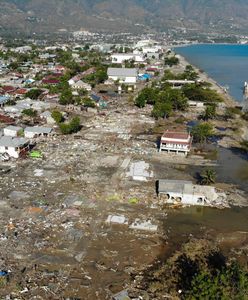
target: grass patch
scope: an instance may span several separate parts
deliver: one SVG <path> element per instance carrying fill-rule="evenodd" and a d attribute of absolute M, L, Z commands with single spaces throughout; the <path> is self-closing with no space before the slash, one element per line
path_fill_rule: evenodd
<path fill-rule="evenodd" d="M 139 203 L 139 199 L 137 198 L 130 198 L 128 201 L 129 204 L 138 204 Z"/>

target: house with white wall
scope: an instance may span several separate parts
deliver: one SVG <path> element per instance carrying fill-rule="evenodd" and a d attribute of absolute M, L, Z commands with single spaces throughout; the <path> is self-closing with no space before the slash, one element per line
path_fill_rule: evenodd
<path fill-rule="evenodd" d="M 112 63 L 121 64 L 125 62 L 126 61 L 132 60 L 138 63 L 141 63 L 145 61 L 145 59 L 142 53 L 114 53 L 116 54 L 112 54 L 111 57 Z"/>
<path fill-rule="evenodd" d="M 18 126 L 14 126 L 10 125 L 3 129 L 4 136 L 16 137 L 20 136 L 23 132 L 23 128 Z"/>
<path fill-rule="evenodd" d="M 48 127 L 35 126 L 33 127 L 26 127 L 24 130 L 24 134 L 25 138 L 31 138 L 29 139 L 40 137 L 46 137 L 52 134 L 53 129 Z"/>
<path fill-rule="evenodd" d="M 167 130 L 167 132 L 166 130 L 161 138 L 159 151 L 165 151 L 168 153 L 173 153 L 178 154 L 182 153 L 182 154 L 186 155 L 190 152 L 192 143 L 192 136 L 187 132 L 181 132 L 171 131 Z"/>
<path fill-rule="evenodd" d="M 19 158 L 19 157 L 21 154 L 26 152 L 29 151 L 29 140 L 25 138 L 14 137 L 8 136 L 2 136 L 0 139 L 0 152 L 1 154 L 6 153 L 11 157 L 14 158 Z"/>
<path fill-rule="evenodd" d="M 108 79 L 112 79 L 114 81 L 119 81 L 120 83 L 131 84 L 135 85 L 137 81 L 138 76 L 138 72 L 136 68 L 108 68 L 107 75 L 108 75 Z"/>

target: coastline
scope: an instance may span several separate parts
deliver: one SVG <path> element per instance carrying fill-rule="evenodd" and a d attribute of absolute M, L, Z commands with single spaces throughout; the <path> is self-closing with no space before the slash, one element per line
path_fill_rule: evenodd
<path fill-rule="evenodd" d="M 200 80 L 208 82 L 212 84 L 212 88 L 218 92 L 224 99 L 225 103 L 227 107 L 235 107 L 239 105 L 240 105 L 228 92 L 211 77 L 203 70 L 201 70 L 193 64 L 190 63 L 185 57 L 180 54 L 175 54 L 179 57 L 180 63 L 179 62 L 180 65 L 184 70 L 187 65 L 192 65 L 195 70 L 199 75 L 199 78 Z"/>

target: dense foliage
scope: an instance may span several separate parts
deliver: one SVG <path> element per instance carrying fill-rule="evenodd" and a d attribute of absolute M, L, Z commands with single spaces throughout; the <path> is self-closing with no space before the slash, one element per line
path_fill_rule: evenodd
<path fill-rule="evenodd" d="M 153 109 L 152 114 L 155 118 L 160 118 L 169 117 L 173 111 L 173 110 L 177 110 L 184 111 L 188 108 L 188 100 L 180 90 L 171 89 L 170 85 L 163 88 L 165 89 L 160 90 L 156 88 L 146 88 L 141 91 L 135 101 L 136 105 L 141 108 L 146 106 L 147 103 L 153 105 Z"/>
<path fill-rule="evenodd" d="M 70 134 L 75 133 L 79 131 L 80 131 L 81 128 L 80 119 L 79 117 L 75 117 L 68 123 L 60 123 L 59 126 L 62 134 Z"/>
<path fill-rule="evenodd" d="M 198 143 L 202 143 L 206 142 L 209 137 L 213 136 L 213 126 L 209 123 L 203 122 L 198 124 L 192 128 L 191 133 L 193 137 L 194 142 Z"/>

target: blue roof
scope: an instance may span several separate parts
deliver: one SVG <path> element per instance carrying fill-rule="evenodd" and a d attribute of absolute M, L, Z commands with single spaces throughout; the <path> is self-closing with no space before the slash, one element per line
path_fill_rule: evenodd
<path fill-rule="evenodd" d="M 139 80 L 143 80 L 150 79 L 152 76 L 149 74 L 145 74 L 147 73 L 144 74 L 140 76 L 139 75 Z"/>
<path fill-rule="evenodd" d="M 101 100 L 101 97 L 98 96 L 94 94 L 89 95 L 91 96 L 92 100 L 96 101 L 97 102 Z"/>
<path fill-rule="evenodd" d="M 9 99 L 9 97 L 5 96 L 0 96 L 0 104 L 2 104 L 6 103 Z"/>

